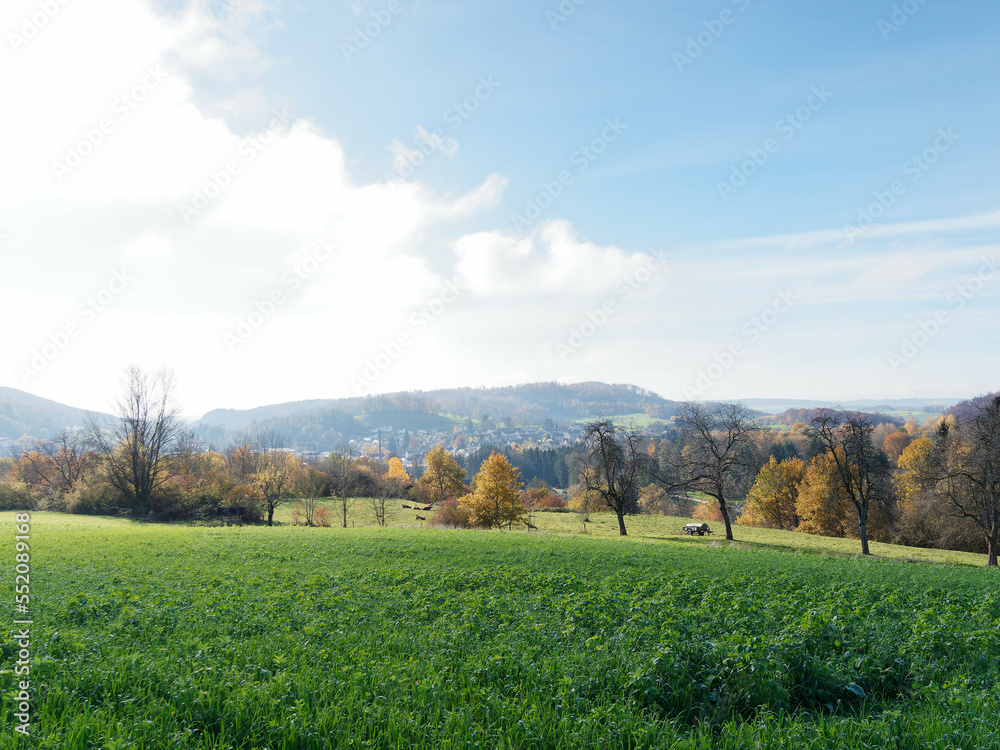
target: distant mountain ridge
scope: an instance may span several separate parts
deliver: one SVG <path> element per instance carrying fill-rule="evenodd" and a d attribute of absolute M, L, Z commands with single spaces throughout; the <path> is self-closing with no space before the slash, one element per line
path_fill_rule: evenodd
<path fill-rule="evenodd" d="M 561 424 L 600 415 L 645 414 L 653 418 L 668 419 L 673 413 L 677 403 L 634 385 L 613 385 L 597 382 L 569 384 L 543 382 L 495 388 L 460 388 L 401 392 L 359 397 L 291 402 L 245 410 L 218 409 L 208 412 L 195 424 L 195 430 L 205 441 L 217 444 L 226 442 L 231 433 L 249 429 L 273 429 L 294 444 L 311 443 L 325 449 L 358 435 L 369 434 L 373 428 L 390 426 L 398 430 L 449 430 L 471 419 L 478 423 L 484 420 L 522 425 L 541 424 L 547 420 Z"/>
<path fill-rule="evenodd" d="M 313 410 L 346 410 L 355 415 L 373 415 L 387 411 L 427 413 L 442 413 L 479 420 L 488 415 L 498 420 L 510 416 L 518 423 L 540 422 L 548 418 L 558 421 L 574 420 L 602 413 L 645 413 L 658 418 L 669 418 L 677 403 L 634 385 L 612 385 L 593 381 L 573 384 L 546 382 L 491 388 L 460 388 L 402 392 L 336 399 L 289 402 L 243 410 L 217 409 L 206 413 L 198 422 L 204 425 L 219 425 L 231 428 L 244 428 L 255 422 L 290 416 Z"/>
<path fill-rule="evenodd" d="M 909 407 L 914 408 L 940 407 L 941 411 L 960 402 L 961 398 L 947 397 L 949 398 L 928 398 L 860 399 L 840 400 L 761 398 L 738 399 L 752 408 L 769 413 L 778 413 L 793 409 L 816 409 L 821 408 L 842 409 L 873 412 L 881 408 L 897 409 Z"/>
<path fill-rule="evenodd" d="M 541 382 L 502 387 L 469 387 L 392 393 L 332 399 L 310 399 L 244 409 L 213 409 L 191 425 L 207 444 L 225 445 L 234 433 L 251 428 L 276 430 L 292 444 L 337 445 L 352 437 L 369 434 L 376 428 L 390 426 L 411 431 L 449 430 L 470 420 L 523 425 L 543 424 L 547 419 L 561 425 L 603 415 L 611 417 L 646 414 L 650 419 L 668 420 L 679 403 L 637 386 L 589 381 L 578 383 Z M 42 439 L 52 437 L 62 429 L 83 427 L 89 412 L 19 390 L 0 386 L 0 440 L 15 440 L 26 437 Z M 777 414 L 790 409 L 843 408 L 869 412 L 901 408 L 946 410 L 962 401 L 958 398 L 871 399 L 843 401 L 801 399 L 755 398 L 741 400 L 748 406 L 765 414 Z"/>
<path fill-rule="evenodd" d="M 0 386 L 0 439 L 15 440 L 25 437 L 40 439 L 51 438 L 64 429 L 80 428 L 84 426 L 88 415 L 93 412 L 69 406 L 16 389 Z M 108 415 L 96 414 L 100 417 Z"/>

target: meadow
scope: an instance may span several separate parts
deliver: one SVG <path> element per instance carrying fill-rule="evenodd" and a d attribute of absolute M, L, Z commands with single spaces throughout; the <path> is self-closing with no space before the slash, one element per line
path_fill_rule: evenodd
<path fill-rule="evenodd" d="M 146 524 L 122 520 L 37 513 L 32 515 L 32 747 L 43 748 L 529 748 L 999 748 L 997 681 L 1000 676 L 1000 578 L 973 555 L 949 565 L 906 562 L 920 551 L 897 548 L 901 559 L 860 559 L 852 540 L 792 539 L 737 527 L 738 544 L 678 535 L 680 519 L 633 519 L 629 540 L 610 536 L 610 519 L 593 514 L 587 535 L 570 533 L 583 526 L 576 514 L 534 514 L 542 533 L 462 531 L 415 528 L 220 527 Z M 10 707 L 16 651 L 7 632 L 1 673 L 6 701 L 0 748 L 30 745 L 15 738 Z M 9 590 L 13 591 L 13 513 L 0 516 L 11 560 Z M 409 512 L 395 510 L 394 523 L 411 523 Z"/>

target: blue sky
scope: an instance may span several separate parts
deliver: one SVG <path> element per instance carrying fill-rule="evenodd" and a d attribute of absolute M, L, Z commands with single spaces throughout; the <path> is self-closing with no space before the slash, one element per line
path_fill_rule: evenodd
<path fill-rule="evenodd" d="M 10 329 L 0 362 L 2 383 L 77 405 L 104 409 L 125 364 L 174 368 L 186 412 L 399 389 L 595 379 L 639 384 L 670 398 L 794 397 L 832 399 L 970 395 L 997 388 L 999 169 L 997 8 L 981 2 L 595 2 L 439 2 L 435 0 L 270 3 L 263 0 L 152 3 L 112 0 L 97 7 L 68 3 L 52 14 L 35 1 L 19 0 L 0 12 L 3 64 L 15 74 L 0 85 L 8 100 L 29 102 L 0 125 L 1 154 L 19 177 L 0 192 L 0 248 L 6 269 L 0 290 L 25 319 Z"/>

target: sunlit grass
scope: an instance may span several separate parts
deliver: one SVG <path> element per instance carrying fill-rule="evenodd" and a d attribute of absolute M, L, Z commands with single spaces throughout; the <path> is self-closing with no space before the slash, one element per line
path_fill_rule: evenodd
<path fill-rule="evenodd" d="M 860 541 L 856 539 L 842 539 L 792 532 L 734 525 L 734 536 L 737 544 L 768 547 L 776 550 L 802 554 L 852 556 L 860 554 Z M 723 523 L 711 523 L 712 534 L 705 537 L 689 537 L 682 532 L 683 525 L 691 522 L 691 518 L 644 515 L 626 517 L 626 527 L 631 538 L 653 542 L 658 541 L 700 545 L 726 544 Z M 583 535 L 584 529 L 589 536 L 615 537 L 619 535 L 617 520 L 613 513 L 588 513 L 589 521 L 584 525 L 581 514 L 569 513 L 535 512 L 529 518 L 538 529 L 537 533 Z M 955 551 L 919 548 L 870 541 L 870 550 L 875 558 L 981 567 L 985 564 L 985 555 Z M 404 501 L 392 499 L 387 506 L 387 526 L 401 528 L 427 528 L 434 513 L 402 508 Z M 352 498 L 349 502 L 348 527 L 376 528 L 375 516 L 368 499 Z M 333 526 L 340 526 L 341 504 L 326 497 L 316 504 L 328 509 Z M 280 506 L 274 518 L 282 523 L 291 523 L 294 501 Z M 416 515 L 423 515 L 428 521 L 416 521 Z"/>
<path fill-rule="evenodd" d="M 1000 578 L 994 572 L 962 566 L 909 565 L 891 561 L 769 548 L 781 534 L 738 528 L 739 545 L 678 535 L 683 519 L 631 518 L 629 539 L 618 539 L 610 517 L 592 515 L 587 535 L 572 535 L 575 514 L 534 514 L 553 523 L 547 534 L 394 528 L 216 527 L 158 524 L 32 513 L 34 748 L 495 748 L 998 747 L 996 686 L 1000 673 Z M 0 747 L 14 747 L 10 713 L 5 713 Z M 7 645 L 2 687 L 10 692 L 12 647 Z M 13 514 L 0 514 L 0 529 L 12 540 Z"/>

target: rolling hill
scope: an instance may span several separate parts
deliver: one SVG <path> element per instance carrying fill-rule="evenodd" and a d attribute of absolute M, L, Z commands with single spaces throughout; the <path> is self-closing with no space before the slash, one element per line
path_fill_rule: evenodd
<path fill-rule="evenodd" d="M 90 412 L 36 396 L 17 389 L 0 386 L 0 439 L 15 440 L 25 437 L 39 439 L 47 439 L 57 434 L 64 429 L 80 428 L 84 426 L 87 416 Z"/>

